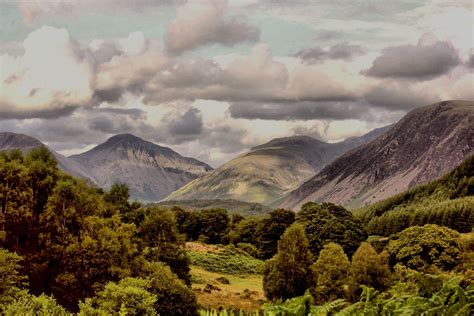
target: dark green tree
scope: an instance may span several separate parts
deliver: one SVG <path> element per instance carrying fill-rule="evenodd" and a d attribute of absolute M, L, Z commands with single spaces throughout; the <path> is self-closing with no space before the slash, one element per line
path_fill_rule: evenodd
<path fill-rule="evenodd" d="M 255 232 L 255 240 L 254 242 L 259 250 L 261 258 L 266 259 L 270 258 L 276 254 L 278 241 L 288 227 L 294 223 L 295 219 L 295 213 L 291 211 L 282 209 L 277 209 L 270 212 L 269 217 L 260 221 Z"/>
<path fill-rule="evenodd" d="M 298 296 L 303 295 L 306 290 L 310 287 L 311 275 L 310 267 L 312 262 L 312 256 L 308 248 L 308 241 L 305 235 L 303 227 L 298 224 L 294 224 L 285 231 L 278 243 L 278 251 L 276 255 L 265 263 L 264 272 L 263 286 L 265 294 L 270 300 L 279 299 L 287 299 Z"/>
<path fill-rule="evenodd" d="M 207 242 L 211 244 L 225 244 L 230 220 L 226 210 L 222 209 L 202 209 L 199 214 L 201 227 L 200 234 L 205 237 Z"/>
<path fill-rule="evenodd" d="M 367 235 L 361 221 L 356 218 L 348 211 L 344 207 L 329 203 L 317 204 L 313 202 L 309 202 L 304 204 L 298 216 L 298 221 L 305 225 L 305 230 L 309 240 L 310 246 L 310 250 L 316 258 L 325 244 L 332 242 L 339 244 L 350 257 L 357 249 L 362 241 L 367 240 Z"/>
<path fill-rule="evenodd" d="M 184 240 L 183 236 L 179 234 L 173 214 L 171 212 L 158 209 L 150 209 L 149 214 L 145 219 L 139 229 L 139 236 L 145 247 L 147 247 L 144 251 L 145 257 L 150 261 L 161 261 L 169 265 L 174 273 L 176 273 L 186 284 L 190 284 L 189 266 L 190 262 L 184 247 Z"/>

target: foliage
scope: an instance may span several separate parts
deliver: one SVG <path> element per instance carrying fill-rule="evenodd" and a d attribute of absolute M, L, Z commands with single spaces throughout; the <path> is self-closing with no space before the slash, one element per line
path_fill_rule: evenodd
<path fill-rule="evenodd" d="M 470 156 L 460 165 L 443 177 L 428 184 L 422 185 L 369 206 L 355 211 L 363 222 L 367 224 L 367 229 L 370 234 L 382 235 L 387 236 L 401 231 L 408 227 L 416 225 L 435 224 L 449 227 L 460 232 L 470 232 L 474 224 L 474 176 L 474 156 Z"/>
<path fill-rule="evenodd" d="M 298 221 L 304 224 L 306 233 L 308 237 L 311 251 L 316 258 L 325 244 L 332 242 L 339 244 L 350 257 L 359 246 L 361 242 L 367 239 L 367 235 L 360 221 L 354 217 L 351 213 L 341 206 L 330 203 L 317 204 L 313 202 L 308 202 L 302 206 L 301 212 L 298 215 Z"/>
<path fill-rule="evenodd" d="M 15 253 L 12 253 L 4 249 L 0 248 L 0 306 L 7 304 L 22 296 L 26 295 L 26 277 L 21 274 L 20 271 L 22 267 L 20 263 L 24 259 Z"/>
<path fill-rule="evenodd" d="M 73 315 L 66 311 L 63 307 L 58 304 L 55 299 L 49 296 L 43 294 L 39 296 L 29 295 L 25 295 L 8 305 L 3 308 L 3 314 L 8 316 L 19 315 L 27 315 L 48 316 L 52 315 L 57 316 L 62 316 Z"/>
<path fill-rule="evenodd" d="M 391 274 L 388 263 L 387 253 L 385 252 L 378 254 L 370 244 L 364 241 L 353 255 L 350 270 L 351 280 L 350 282 L 351 298 L 356 299 L 360 297 L 361 291 L 360 285 L 364 285 L 375 288 L 376 290 L 383 291 L 391 284 Z"/>
<path fill-rule="evenodd" d="M 397 235 L 394 239 L 390 241 L 387 249 L 390 256 L 389 260 L 392 266 L 398 263 L 405 265 L 410 268 L 418 270 L 426 270 L 432 267 L 438 268 L 444 270 L 451 270 L 457 266 L 461 261 L 462 257 L 462 248 L 458 240 L 460 234 L 450 229 L 432 224 L 428 224 L 424 226 L 414 226 L 406 229 Z"/>
<path fill-rule="evenodd" d="M 317 303 L 332 301 L 347 295 L 347 288 L 349 281 L 349 273 L 350 265 L 349 260 L 342 247 L 335 243 L 329 243 L 322 249 L 316 262 L 311 267 L 314 277 L 314 281 L 311 290 L 311 292 Z"/>
<path fill-rule="evenodd" d="M 190 284 L 189 265 L 190 260 L 184 248 L 184 241 L 178 231 L 175 220 L 171 212 L 158 209 L 151 209 L 139 228 L 138 235 L 146 249 L 144 249 L 145 258 L 151 261 L 160 261 L 169 265 L 174 273 L 176 273 L 186 284 Z"/>
<path fill-rule="evenodd" d="M 229 221 L 230 221 L 226 210 L 222 209 L 204 209 L 200 211 L 200 223 L 201 227 L 200 232 L 201 235 L 205 236 L 207 243 L 214 244 L 226 243 L 225 237 L 228 229 Z"/>
<path fill-rule="evenodd" d="M 154 307 L 158 315 L 192 316 L 197 314 L 197 310 L 196 299 L 193 291 L 189 288 L 171 271 L 169 267 L 161 263 L 156 262 L 148 265 L 146 268 L 150 273 L 147 278 L 149 282 L 147 288 L 149 292 L 156 296 L 156 301 Z"/>
<path fill-rule="evenodd" d="M 256 245 L 259 250 L 261 259 L 267 259 L 276 254 L 278 241 L 288 227 L 294 223 L 295 219 L 295 214 L 294 212 L 282 209 L 277 209 L 270 212 L 269 216 L 261 220 L 256 228 L 256 232 L 255 236 L 256 241 Z"/>
<path fill-rule="evenodd" d="M 143 279 L 133 278 L 126 278 L 121 280 L 117 283 L 109 282 L 102 291 L 97 294 L 93 299 L 87 299 L 85 303 L 80 303 L 80 315 L 106 315 L 119 314 L 142 315 L 156 315 L 154 307 L 156 300 L 156 296 L 147 291 L 148 281 Z"/>
<path fill-rule="evenodd" d="M 287 229 L 278 243 L 278 252 L 274 257 L 266 262 L 264 272 L 263 288 L 266 296 L 270 299 L 286 299 L 302 295 L 310 285 L 311 271 L 309 268 L 312 262 L 312 256 L 308 248 L 308 241 L 305 235 L 303 227 L 298 224 L 294 224 Z"/>
<path fill-rule="evenodd" d="M 208 271 L 239 275 L 258 274 L 262 272 L 263 268 L 263 262 L 260 260 L 252 257 L 245 252 L 230 248 L 227 248 L 219 253 L 206 253 L 194 251 L 190 251 L 188 252 L 193 265 L 199 266 Z"/>
<path fill-rule="evenodd" d="M 374 315 L 461 315 L 469 316 L 474 308 L 474 287 L 461 288 L 460 284 L 461 278 L 455 277 L 448 280 L 441 285 L 440 289 L 427 296 L 422 296 L 415 292 L 401 294 L 398 288 L 402 288 L 406 285 L 402 283 L 397 284 L 389 296 L 370 287 L 362 286 L 362 294 L 359 302 L 347 307 L 335 315 L 351 315 L 355 314 Z"/>
<path fill-rule="evenodd" d="M 270 208 L 262 204 L 229 199 L 214 199 L 212 200 L 180 200 L 162 201 L 157 203 L 151 204 L 159 207 L 172 208 L 176 207 L 189 210 L 194 211 L 205 209 L 225 209 L 231 214 L 237 213 L 246 216 L 252 216 L 270 213 L 271 209 Z"/>

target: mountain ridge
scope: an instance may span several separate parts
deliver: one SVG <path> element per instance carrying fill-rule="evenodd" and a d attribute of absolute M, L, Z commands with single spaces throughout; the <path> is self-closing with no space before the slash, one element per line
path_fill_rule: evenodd
<path fill-rule="evenodd" d="M 206 175 L 193 181 L 166 197 L 163 201 L 174 200 L 213 199 L 232 199 L 255 203 L 260 203 L 268 205 L 283 194 L 295 188 L 303 181 L 314 175 L 317 171 L 336 157 L 351 148 L 355 147 L 359 144 L 353 140 L 330 144 L 307 136 L 292 136 L 273 139 L 266 143 L 253 147 L 247 152 L 233 159 Z M 370 137 L 374 137 L 385 130 L 382 128 Z"/>
<path fill-rule="evenodd" d="M 472 154 L 474 146 L 474 101 L 444 101 L 413 110 L 404 117 L 388 131 L 369 143 L 358 147 L 346 153 L 324 168 L 320 172 L 284 197 L 278 206 L 296 209 L 307 201 L 332 202 L 350 206 L 359 206 L 375 202 L 405 190 L 415 185 L 425 183 L 441 176 L 462 162 L 468 155 Z"/>

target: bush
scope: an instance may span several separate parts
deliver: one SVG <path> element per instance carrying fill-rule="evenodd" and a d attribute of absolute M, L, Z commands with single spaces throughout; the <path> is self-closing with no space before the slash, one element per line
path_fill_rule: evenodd
<path fill-rule="evenodd" d="M 389 242 L 388 248 L 390 264 L 393 266 L 398 263 L 402 264 L 412 269 L 423 271 L 433 268 L 437 268 L 448 271 L 453 269 L 462 261 L 462 248 L 459 242 L 459 233 L 447 228 L 431 224 L 423 226 L 414 226 L 406 229 L 397 235 L 394 239 Z"/>

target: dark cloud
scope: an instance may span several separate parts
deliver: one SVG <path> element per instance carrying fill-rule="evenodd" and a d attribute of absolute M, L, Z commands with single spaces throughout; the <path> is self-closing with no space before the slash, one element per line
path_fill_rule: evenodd
<path fill-rule="evenodd" d="M 438 41 L 432 43 L 424 44 L 421 39 L 418 45 L 406 45 L 390 47 L 384 49 L 381 55 L 376 58 L 373 62 L 372 67 L 365 72 L 365 75 L 382 78 L 402 78 L 427 80 L 444 74 L 448 72 L 454 67 L 460 63 L 460 61 L 457 50 L 448 42 Z"/>
<path fill-rule="evenodd" d="M 467 66 L 470 68 L 474 68 L 474 52 L 471 51 L 471 53 L 467 62 Z"/>
<path fill-rule="evenodd" d="M 439 97 L 432 92 L 423 91 L 423 90 L 418 91 L 405 84 L 389 83 L 384 83 L 372 88 L 365 96 L 366 101 L 373 106 L 386 109 L 392 111 L 408 111 L 417 107 L 433 103 L 439 101 Z"/>
<path fill-rule="evenodd" d="M 364 109 L 357 103 L 349 102 L 310 102 L 288 103 L 263 103 L 242 102 L 230 104 L 229 110 L 232 118 L 272 120 L 284 120 L 288 121 L 303 120 L 332 119 L 337 120 L 360 118 Z"/>
<path fill-rule="evenodd" d="M 338 59 L 349 60 L 358 55 L 364 54 L 365 50 L 361 46 L 348 44 L 349 43 L 342 43 L 331 46 L 329 49 L 323 49 L 319 47 L 308 48 L 301 50 L 293 55 L 302 59 L 305 63 L 309 63 L 311 64 L 321 62 L 328 59 Z"/>
<path fill-rule="evenodd" d="M 197 108 L 193 108 L 186 111 L 182 116 L 174 118 L 168 123 L 168 130 L 170 134 L 178 136 L 183 135 L 197 135 L 201 134 L 203 128 L 203 124 L 201 112 Z"/>

